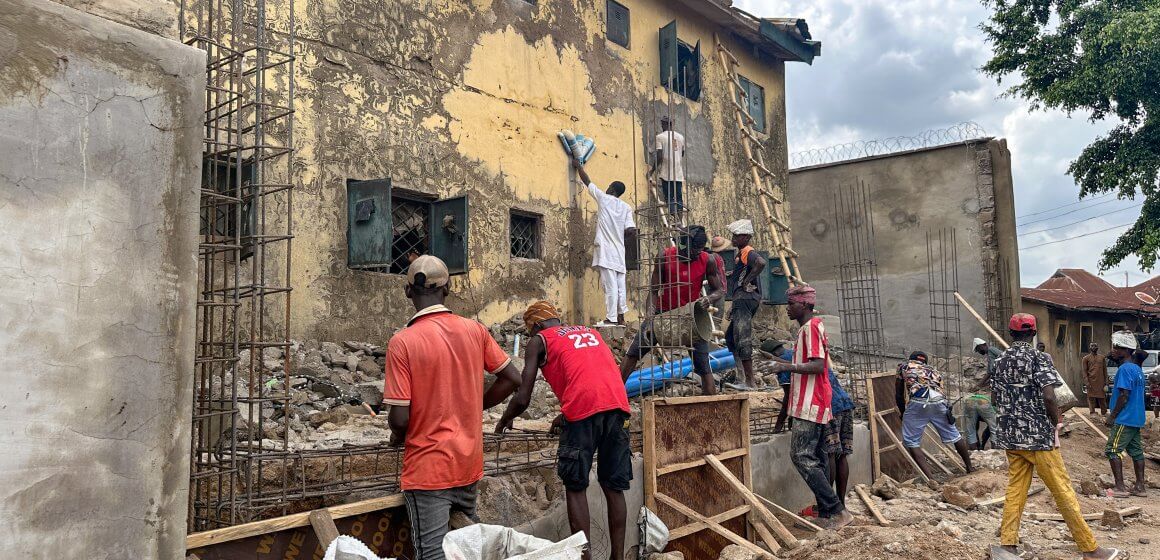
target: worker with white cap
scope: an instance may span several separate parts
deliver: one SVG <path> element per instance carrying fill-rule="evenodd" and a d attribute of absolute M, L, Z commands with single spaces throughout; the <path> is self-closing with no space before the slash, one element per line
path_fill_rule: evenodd
<path fill-rule="evenodd" d="M 752 363 L 753 343 L 752 320 L 761 306 L 762 294 L 758 279 L 767 262 L 750 244 L 754 231 L 752 222 L 746 218 L 731 223 L 726 227 L 732 235 L 731 243 L 737 249 L 732 276 L 736 281 L 731 293 L 732 297 L 732 305 L 729 314 L 730 323 L 726 331 L 726 344 L 736 360 L 741 364 L 745 379 L 745 385 L 729 385 L 736 390 L 753 390 L 757 385 Z"/>
<path fill-rule="evenodd" d="M 995 410 L 992 404 L 989 383 L 990 376 L 994 370 L 996 359 L 1003 353 L 999 348 L 991 346 L 986 340 L 979 338 L 973 338 L 972 345 L 974 351 L 986 358 L 986 373 L 984 377 L 971 393 L 964 400 L 965 428 L 968 446 L 973 449 L 982 450 L 990 436 L 997 429 L 997 418 Z M 980 420 L 986 423 L 988 432 L 980 436 L 978 426 Z"/>
<path fill-rule="evenodd" d="M 1145 397 L 1146 384 L 1141 366 L 1148 356 L 1147 352 L 1138 348 L 1138 342 L 1134 333 L 1125 330 L 1112 333 L 1112 350 L 1107 357 L 1119 363 L 1115 376 L 1113 391 L 1113 409 L 1105 422 L 1111 428 L 1105 450 L 1115 482 L 1110 494 L 1116 498 L 1127 498 L 1131 496 L 1146 496 L 1144 452 L 1140 433 L 1146 422 Z M 1124 484 L 1121 455 L 1126 451 L 1133 460 L 1136 480 L 1134 487 L 1129 490 Z"/>

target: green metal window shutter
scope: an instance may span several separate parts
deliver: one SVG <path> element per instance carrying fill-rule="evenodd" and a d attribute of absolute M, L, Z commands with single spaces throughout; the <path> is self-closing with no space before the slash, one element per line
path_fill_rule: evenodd
<path fill-rule="evenodd" d="M 771 260 L 767 258 L 767 266 L 761 275 L 767 283 L 763 283 L 763 287 L 768 287 L 764 295 L 765 303 L 776 305 L 783 305 L 788 303 L 785 292 L 789 289 L 789 282 L 788 278 L 781 269 L 780 260 Z"/>
<path fill-rule="evenodd" d="M 391 179 L 362 181 L 347 180 L 347 191 L 348 213 L 347 219 L 348 266 L 352 268 L 369 268 L 390 266 L 391 258 L 392 232 L 391 205 Z"/>
<path fill-rule="evenodd" d="M 430 253 L 444 261 L 451 275 L 467 273 L 468 264 L 468 196 L 459 197 L 442 200 L 432 203 L 430 221 Z"/>
<path fill-rule="evenodd" d="M 640 270 L 640 247 L 639 230 L 634 229 L 624 235 L 626 270 Z"/>
<path fill-rule="evenodd" d="M 677 24 L 675 20 L 659 29 L 659 53 L 660 81 L 663 86 L 671 88 L 677 86 L 678 65 Z"/>
<path fill-rule="evenodd" d="M 613 42 L 626 48 L 630 47 L 630 34 L 629 9 L 623 5 L 613 0 L 607 0 L 606 9 L 606 34 L 608 39 Z"/>

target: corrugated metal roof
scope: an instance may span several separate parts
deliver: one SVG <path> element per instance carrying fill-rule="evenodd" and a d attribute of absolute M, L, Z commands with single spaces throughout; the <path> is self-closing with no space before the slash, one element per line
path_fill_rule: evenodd
<path fill-rule="evenodd" d="M 1154 295 L 1160 293 L 1160 275 L 1136 286 L 1125 288 L 1119 288 L 1085 270 L 1079 269 L 1059 269 L 1046 281 L 1035 288 L 1021 288 L 1021 298 L 1067 309 L 1120 313 L 1142 313 L 1152 315 L 1160 315 L 1160 306 L 1145 304 L 1134 295 L 1138 291 L 1148 292 Z"/>
<path fill-rule="evenodd" d="M 736 35 L 752 43 L 757 49 L 784 60 L 812 63 L 813 58 L 821 55 L 821 42 L 813 40 L 804 19 L 796 18 L 759 18 L 734 6 L 732 0 L 676 0 L 678 2 Z"/>
<path fill-rule="evenodd" d="M 1052 276 L 1036 287 L 1040 289 L 1056 289 L 1068 291 L 1075 291 L 1093 293 L 1115 293 L 1117 288 L 1105 280 L 1083 269 L 1058 269 Z"/>

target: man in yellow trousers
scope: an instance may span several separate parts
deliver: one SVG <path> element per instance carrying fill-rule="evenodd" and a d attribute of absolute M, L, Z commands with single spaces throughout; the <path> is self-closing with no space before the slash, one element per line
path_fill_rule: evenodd
<path fill-rule="evenodd" d="M 994 405 L 998 413 L 998 428 L 993 437 L 994 448 L 1005 449 L 1009 465 L 1009 478 L 1000 533 L 1000 546 L 991 548 L 992 558 L 1017 558 L 1020 522 L 1034 470 L 1050 491 L 1084 559 L 1123 559 L 1127 555 L 1119 550 L 1099 547 L 1082 514 L 1059 450 L 1058 430 L 1062 425 L 1061 412 L 1056 403 L 1055 388 L 1062 383 L 1050 356 L 1033 348 L 1032 343 L 1036 334 L 1036 319 L 1031 314 L 1017 313 L 1008 321 L 1013 344 L 997 360 L 991 379 Z"/>

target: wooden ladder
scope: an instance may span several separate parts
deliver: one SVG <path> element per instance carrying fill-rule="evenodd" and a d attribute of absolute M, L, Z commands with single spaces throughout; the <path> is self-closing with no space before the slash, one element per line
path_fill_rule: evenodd
<path fill-rule="evenodd" d="M 784 214 L 784 189 L 775 183 L 775 174 L 766 165 L 760 149 L 760 140 L 751 129 L 754 120 L 749 114 L 743 102 L 747 102 L 747 94 L 741 85 L 737 70 L 738 61 L 720 40 L 719 36 L 715 35 L 716 50 L 721 64 L 727 75 L 727 82 L 729 86 L 729 101 L 734 107 L 736 126 L 740 133 L 743 150 L 750 165 L 752 179 L 757 192 L 761 207 L 770 227 L 781 268 L 792 285 L 804 284 L 796 259 L 798 255 L 789 245 L 790 225 Z"/>

